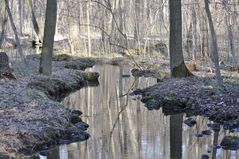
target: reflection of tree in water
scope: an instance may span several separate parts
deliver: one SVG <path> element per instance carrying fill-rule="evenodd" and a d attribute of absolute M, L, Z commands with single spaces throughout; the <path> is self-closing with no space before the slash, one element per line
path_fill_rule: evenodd
<path fill-rule="evenodd" d="M 170 118 L 170 158 L 173 159 L 181 159 L 182 157 L 182 128 L 183 118 L 183 114 L 177 114 L 175 115 L 171 115 Z"/>
<path fill-rule="evenodd" d="M 137 88 L 144 88 L 154 84 L 156 80 L 141 78 L 137 79 L 131 78 L 122 78 L 122 74 L 129 74 L 129 69 L 124 67 L 106 65 L 94 67 L 92 71 L 100 72 L 100 86 L 98 87 L 81 89 L 81 90 L 73 94 L 65 99 L 65 105 L 67 105 L 71 108 L 82 110 L 83 114 L 83 121 L 86 121 L 90 126 L 88 131 L 91 136 L 88 141 L 69 145 L 67 146 L 68 158 L 76 159 L 81 158 L 89 159 L 94 158 L 107 158 L 122 159 L 126 158 L 145 159 L 200 159 L 202 154 L 206 154 L 212 157 L 213 149 L 213 134 L 209 136 L 204 136 L 200 138 L 195 137 L 195 134 L 208 129 L 208 119 L 203 117 L 191 117 L 197 120 L 197 124 L 193 127 L 189 127 L 182 123 L 183 121 L 183 114 L 174 115 L 172 109 L 168 110 L 168 109 L 153 111 L 148 111 L 139 100 L 131 100 L 135 97 L 129 97 L 126 95 L 131 87 L 134 86 L 133 90 Z M 235 158 L 235 152 L 219 150 L 217 152 L 217 157 L 223 159 L 230 159 L 230 156 Z M 229 133 L 225 131 L 220 131 L 218 140 L 220 144 L 223 137 Z"/>

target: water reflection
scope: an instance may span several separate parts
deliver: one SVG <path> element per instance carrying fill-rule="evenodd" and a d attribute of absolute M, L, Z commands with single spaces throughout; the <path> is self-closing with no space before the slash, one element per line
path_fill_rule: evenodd
<path fill-rule="evenodd" d="M 203 154 L 208 155 L 211 159 L 213 153 L 217 159 L 235 159 L 239 157 L 236 151 L 224 151 L 221 149 L 214 149 L 213 145 L 217 145 L 228 132 L 224 131 L 207 136 L 199 137 L 195 137 L 195 135 L 208 128 L 207 124 L 211 122 L 207 118 L 199 117 L 194 117 L 198 123 L 193 127 L 189 127 L 182 123 L 186 118 L 184 114 L 164 115 L 162 110 L 152 111 L 148 111 L 139 100 L 133 100 L 134 97 L 128 97 L 127 94 L 131 89 L 147 87 L 156 83 L 156 80 L 148 78 L 148 79 L 123 78 L 125 75 L 130 74 L 130 70 L 126 67 L 104 65 L 94 67 L 93 70 L 100 73 L 100 87 L 86 88 L 72 94 L 63 101 L 65 106 L 83 111 L 83 120 L 87 122 L 90 126 L 88 132 L 92 135 L 87 141 L 68 145 L 63 145 L 48 152 L 48 158 L 73 159 L 149 159 L 200 159 Z"/>

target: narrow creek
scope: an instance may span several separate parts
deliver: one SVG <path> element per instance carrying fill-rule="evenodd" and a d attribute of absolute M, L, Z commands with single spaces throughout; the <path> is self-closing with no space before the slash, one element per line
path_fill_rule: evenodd
<path fill-rule="evenodd" d="M 208 124 L 213 123 L 204 117 L 193 117 L 198 123 L 191 128 L 182 122 L 188 118 L 183 114 L 165 115 L 163 110 L 157 110 L 149 111 L 136 97 L 128 96 L 128 94 L 132 89 L 148 87 L 156 83 L 156 80 L 151 78 L 137 78 L 132 77 L 128 66 L 97 65 L 87 70 L 100 72 L 100 85 L 97 87 L 92 87 L 84 88 L 70 95 L 62 102 L 66 107 L 81 110 L 83 113 L 82 119 L 90 125 L 87 132 L 92 136 L 87 141 L 65 145 L 53 148 L 46 152 L 48 159 L 54 158 L 65 159 L 171 159 L 199 159 L 203 157 L 201 156 L 220 159 L 235 159 L 239 158 L 239 153 L 235 151 L 224 150 L 219 147 L 217 148 L 213 147 L 213 143 L 220 144 L 223 137 L 229 133 L 221 128 L 220 133 L 215 133 L 211 130 L 212 134 L 202 135 L 198 135 L 204 130 L 209 130 Z M 229 134 L 238 136 L 236 133 Z"/>

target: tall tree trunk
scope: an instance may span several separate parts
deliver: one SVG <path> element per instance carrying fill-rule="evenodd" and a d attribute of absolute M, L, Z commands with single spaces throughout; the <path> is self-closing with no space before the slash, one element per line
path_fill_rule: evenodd
<path fill-rule="evenodd" d="M 200 52 L 201 50 L 201 55 L 204 59 L 205 56 L 209 56 L 209 51 L 208 42 L 209 44 L 208 39 L 209 39 L 208 32 L 207 20 L 206 16 L 205 9 L 204 1 L 202 0 L 198 0 L 199 6 L 199 14 L 200 12 L 199 19 L 200 35 L 201 42 L 200 47 L 201 47 Z"/>
<path fill-rule="evenodd" d="M 227 28 L 228 32 L 228 36 L 229 42 L 230 52 L 232 56 L 232 62 L 233 66 L 236 66 L 237 63 L 235 51 L 234 39 L 233 30 L 233 25 L 234 21 L 236 21 L 233 16 L 232 14 L 231 16 L 230 10 L 231 9 L 226 7 L 228 6 L 229 8 L 228 1 L 225 1 L 224 5 L 225 13 L 225 21 Z"/>
<path fill-rule="evenodd" d="M 222 79 L 219 66 L 219 57 L 218 52 L 217 39 L 216 34 L 213 23 L 211 13 L 209 8 L 209 4 L 208 0 L 204 0 L 205 2 L 205 8 L 207 15 L 210 29 L 211 35 L 212 45 L 212 49 L 213 61 L 215 66 L 216 72 L 216 76 L 218 84 L 218 85 L 222 85 L 223 80 Z"/>
<path fill-rule="evenodd" d="M 20 55 L 21 58 L 24 59 L 25 64 L 26 62 L 23 52 L 20 42 L 20 39 L 19 39 L 17 30 L 15 25 L 14 22 L 10 9 L 9 5 L 9 1 L 7 0 L 5 0 L 5 4 L 6 10 L 8 14 L 12 29 L 13 29 L 15 37 L 16 42 L 16 46 Z"/>
<path fill-rule="evenodd" d="M 23 25 L 22 20 L 23 22 L 22 15 L 22 0 L 18 0 L 18 5 L 19 19 L 19 30 L 21 37 L 23 35 L 23 31 L 22 26 Z"/>
<path fill-rule="evenodd" d="M 56 26 L 57 12 L 57 0 L 47 0 L 46 14 L 45 23 L 44 33 L 43 44 L 42 53 L 40 61 L 40 65 L 39 72 L 45 75 L 51 75 L 52 71 L 52 58 L 53 52 L 54 38 Z"/>
<path fill-rule="evenodd" d="M 91 0 L 88 0 L 87 5 L 87 25 L 88 23 L 87 29 L 88 43 L 88 55 L 90 58 L 92 50 L 91 45 L 91 31 L 90 27 L 91 23 L 90 18 L 91 2 Z"/>
<path fill-rule="evenodd" d="M 185 65 L 184 60 L 182 49 L 182 17 L 181 4 L 181 0 L 169 0 L 170 20 L 170 62 L 170 66 L 171 76 L 174 77 L 182 77 L 191 76 L 192 74 L 187 68 Z"/>
<path fill-rule="evenodd" d="M 139 28 L 140 8 L 140 0 L 135 0 L 135 14 L 134 29 L 134 48 L 139 48 L 140 46 L 140 40 L 139 33 L 140 35 L 139 31 L 140 33 L 139 29 L 141 28 Z"/>
<path fill-rule="evenodd" d="M 193 0 L 192 9 L 192 37 L 193 45 L 192 49 L 194 50 L 192 50 L 193 60 L 196 60 L 197 46 L 197 18 L 195 8 L 195 3 Z"/>
<path fill-rule="evenodd" d="M 35 39 L 39 42 L 42 42 L 42 34 L 40 30 L 40 28 L 36 19 L 35 13 L 33 7 L 32 0 L 27 0 L 28 7 L 32 17 L 32 20 L 33 28 L 36 34 L 36 38 L 38 39 Z"/>
<path fill-rule="evenodd" d="M 1 49 L 5 38 L 5 34 L 6 30 L 7 22 L 8 19 L 7 18 L 6 10 L 5 3 L 6 2 L 2 1 L 2 9 L 1 13 L 2 17 L 2 28 L 1 26 L 2 30 L 0 36 L 0 49 Z"/>

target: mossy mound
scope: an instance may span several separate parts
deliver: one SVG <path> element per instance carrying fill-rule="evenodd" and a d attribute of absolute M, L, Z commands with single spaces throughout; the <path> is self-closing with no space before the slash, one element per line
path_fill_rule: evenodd
<path fill-rule="evenodd" d="M 94 66 L 96 62 L 95 61 L 95 60 L 88 58 L 90 59 L 84 58 L 82 58 L 80 59 L 68 62 L 65 64 L 65 68 L 69 69 L 84 70 L 87 68 L 92 67 Z"/>
<path fill-rule="evenodd" d="M 76 59 L 76 57 L 71 55 L 65 54 L 58 54 L 60 55 L 56 55 L 55 58 L 56 61 L 70 61 Z"/>
<path fill-rule="evenodd" d="M 83 131 L 87 129 L 87 125 L 83 123 L 80 117 L 81 113 L 80 111 L 74 111 L 66 109 L 57 101 L 60 100 L 69 93 L 79 88 L 87 85 L 91 81 L 97 81 L 98 75 L 97 73 L 83 73 L 82 71 L 65 69 L 64 68 L 53 73 L 54 75 L 48 77 L 39 75 L 23 78 L 14 82 L 10 82 L 0 86 L 1 90 L 0 97 L 1 101 L 0 110 L 1 121 L 0 128 L 1 132 L 0 139 L 0 158 L 5 155 L 9 158 L 29 158 L 35 153 L 41 150 L 57 144 L 64 143 L 65 139 L 70 143 L 72 142 L 86 140 L 90 135 Z"/>
<path fill-rule="evenodd" d="M 171 114 L 174 112 L 179 113 L 183 112 L 189 115 L 200 115 L 208 117 L 209 119 L 221 124 L 224 124 L 228 129 L 233 131 L 234 128 L 239 127 L 239 98 L 238 100 L 239 92 L 239 85 L 234 82 L 225 82 L 223 88 L 218 87 L 215 78 L 210 78 L 189 77 L 185 78 L 181 78 L 167 79 L 155 85 L 142 90 L 136 90 L 134 94 L 142 95 L 142 102 L 144 102 L 146 107 L 151 110 L 154 109 L 158 109 L 161 107 L 166 114 Z M 227 123 L 237 123 L 235 124 L 226 124 Z"/>

